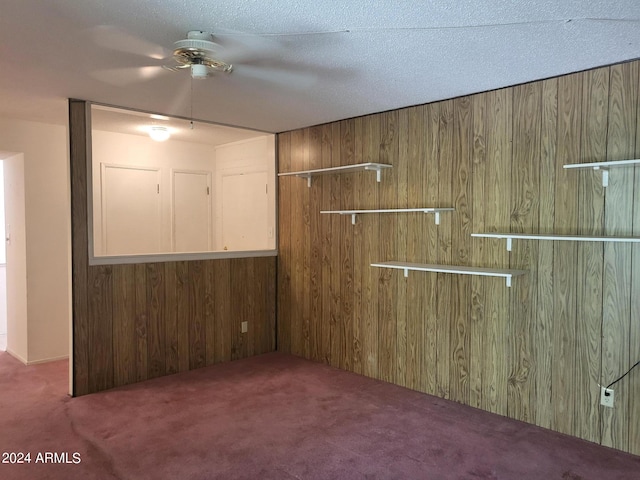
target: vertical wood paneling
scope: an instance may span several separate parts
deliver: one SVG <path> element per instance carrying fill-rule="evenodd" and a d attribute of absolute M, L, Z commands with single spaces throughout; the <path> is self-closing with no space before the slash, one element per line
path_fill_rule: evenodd
<path fill-rule="evenodd" d="M 340 326 L 340 368 L 351 370 L 353 365 L 353 295 L 351 294 L 353 286 L 353 230 L 349 216 L 341 216 L 341 230 L 340 247 L 341 253 L 340 284 L 341 319 Z M 354 151 L 354 122 L 350 120 L 340 122 L 340 155 L 342 164 L 355 164 Z M 347 208 L 353 205 L 353 175 L 340 176 L 340 196 L 341 208 Z"/>
<path fill-rule="evenodd" d="M 562 164 L 636 158 L 640 153 L 636 138 L 640 138 L 638 90 L 639 61 L 460 98 L 314 127 L 322 132 L 322 167 L 383 160 L 393 164 L 393 170 L 382 173 L 382 183 L 376 184 L 369 173 L 334 175 L 313 181 L 323 191 L 309 198 L 309 215 L 319 209 L 380 208 L 431 206 L 456 206 L 454 214 L 442 214 L 439 227 L 429 215 L 398 214 L 360 215 L 352 226 L 349 218 L 324 215 L 311 235 L 322 240 L 321 282 L 312 287 L 280 282 L 280 305 L 295 305 L 293 299 L 321 297 L 323 332 L 317 356 L 340 367 L 591 440 L 602 443 L 637 453 L 640 449 L 638 420 L 640 381 L 632 374 L 616 385 L 616 406 L 613 410 L 600 408 L 597 383 L 610 383 L 637 361 L 640 350 L 637 297 L 640 289 L 640 248 L 627 245 L 566 242 L 514 241 L 512 253 L 506 251 L 504 241 L 469 238 L 473 231 L 640 235 L 640 207 L 636 207 L 640 181 L 640 168 L 612 170 L 610 188 L 602 189 L 599 172 L 566 170 Z M 394 259 L 419 262 L 527 269 L 528 275 L 514 279 L 511 289 L 498 279 L 412 272 L 407 279 L 399 272 L 368 267 L 371 262 Z M 293 275 L 305 256 L 282 247 L 279 276 Z M 302 216 L 281 215 L 280 226 L 293 234 L 308 227 Z M 278 314 L 284 328 L 299 328 L 292 308 Z M 303 147 L 304 136 L 292 131 L 291 152 Z M 288 176 L 281 184 L 285 192 L 302 182 Z M 283 155 L 280 171 L 295 171 L 295 166 Z"/>
<path fill-rule="evenodd" d="M 206 343 L 204 325 L 205 289 L 204 280 L 205 282 L 204 261 L 193 261 L 188 263 L 188 271 L 191 281 L 189 285 L 189 303 L 190 307 L 189 318 L 189 369 L 199 368 L 206 365 Z"/>
<path fill-rule="evenodd" d="M 575 427 L 574 417 L 575 399 L 575 384 L 576 316 L 577 300 L 576 285 L 577 245 L 572 242 L 557 242 L 554 246 L 553 282 L 554 294 L 554 349 L 552 355 L 552 403 L 554 410 L 552 429 L 566 433 L 572 432 Z M 578 218 L 577 192 L 578 176 L 562 168 L 562 164 L 573 163 L 580 157 L 582 93 L 582 74 L 560 77 L 558 84 L 558 104 L 557 127 L 555 209 L 554 232 L 564 234 L 576 233 Z"/>
<path fill-rule="evenodd" d="M 452 263 L 458 265 L 466 265 L 471 263 L 471 224 L 473 200 L 471 190 L 471 178 L 472 172 L 471 155 L 473 132 L 473 122 L 470 97 L 462 97 L 454 100 L 454 128 L 452 167 L 453 174 L 452 183 L 452 196 L 456 210 L 455 221 L 452 221 Z M 471 276 L 451 276 L 452 287 L 451 308 L 450 353 L 451 366 L 450 373 L 450 398 L 459 402 L 468 404 L 470 400 L 470 384 L 469 380 L 470 364 L 471 298 L 470 294 Z"/>
<path fill-rule="evenodd" d="M 352 307 L 353 313 L 353 345 L 352 349 L 353 371 L 359 374 L 363 374 L 363 330 L 362 282 L 363 276 L 363 270 L 370 268 L 364 261 L 362 245 L 364 244 L 362 222 L 356 222 L 356 225 L 352 225 L 353 239 L 353 277 L 352 281 L 353 289 L 353 303 Z M 364 162 L 363 157 L 363 127 L 364 123 L 362 118 L 356 118 L 354 121 L 354 163 L 358 164 Z M 364 172 L 360 172 L 354 175 L 353 188 L 353 206 L 357 208 L 363 204 L 362 197 L 362 191 L 364 187 Z"/>
<path fill-rule="evenodd" d="M 179 338 L 177 301 L 176 276 L 176 262 L 168 262 L 164 264 L 164 283 L 165 289 L 164 293 L 165 311 L 165 366 L 167 375 L 179 372 Z"/>
<path fill-rule="evenodd" d="M 90 283 L 88 292 L 89 298 L 88 316 L 93 320 L 89 329 L 89 343 L 90 347 L 89 364 L 89 391 L 94 392 L 107 389 L 114 385 L 113 350 L 113 318 L 112 299 L 113 293 L 112 266 L 103 266 L 89 269 L 88 279 Z"/>
<path fill-rule="evenodd" d="M 83 395 L 138 381 L 231 359 L 233 350 L 236 357 L 271 351 L 275 348 L 276 259 L 272 257 L 234 259 L 233 272 L 230 260 L 210 260 L 104 266 L 89 266 L 88 262 L 86 104 L 81 101 L 70 101 L 70 156 L 72 216 L 73 375 L 73 395 Z M 250 321 L 250 331 L 242 338 L 232 337 L 232 333 L 240 332 L 239 318 Z"/>
<path fill-rule="evenodd" d="M 397 277 L 401 275 L 400 271 L 388 269 L 376 269 L 378 276 L 378 378 L 392 383 L 396 381 L 396 352 L 397 308 L 402 308 L 406 305 L 400 305 L 396 296 Z M 380 131 L 380 162 L 397 166 L 398 158 L 398 111 L 381 114 Z M 387 261 L 397 259 L 397 240 L 396 236 L 397 222 L 397 216 L 393 214 L 381 215 L 379 220 L 378 261 Z M 397 189 L 399 173 L 397 168 L 393 168 L 390 172 L 385 172 L 385 181 L 378 185 L 381 204 L 393 208 L 397 208 Z"/>
<path fill-rule="evenodd" d="M 436 287 L 437 291 L 436 300 L 437 307 L 436 336 L 436 394 L 444 398 L 450 398 L 450 388 L 449 390 L 451 357 L 450 346 L 452 317 L 451 312 L 453 276 L 448 274 L 437 274 Z M 453 138 L 454 134 L 454 102 L 451 100 L 440 103 L 439 130 L 438 187 L 438 201 L 450 205 L 454 202 L 452 190 L 453 176 L 453 164 L 452 159 L 454 152 Z M 451 215 L 442 215 L 438 234 L 437 250 L 438 256 L 436 263 L 448 265 L 453 261 L 451 227 L 453 220 Z"/>
<path fill-rule="evenodd" d="M 406 290 L 406 315 L 404 336 L 406 361 L 405 383 L 407 387 L 417 390 L 423 390 L 424 378 L 422 368 L 427 340 L 425 328 L 425 319 L 423 303 L 424 293 L 424 275 L 414 275 L 410 282 L 399 276 Z M 423 176 L 426 162 L 425 135 L 425 107 L 415 107 L 408 110 L 408 120 L 406 142 L 406 147 L 400 149 L 399 159 L 406 154 L 407 182 L 407 208 L 415 208 L 424 205 Z M 424 261 L 425 239 L 423 235 L 423 222 L 432 220 L 421 213 L 408 215 L 406 226 L 406 257 L 408 261 L 419 262 Z M 398 365 L 403 361 L 399 358 Z"/>
<path fill-rule="evenodd" d="M 86 136 L 87 112 L 87 104 L 83 101 L 69 100 L 69 138 L 70 160 L 71 216 L 72 254 L 72 306 L 73 368 L 72 391 L 73 395 L 83 395 L 89 393 L 89 324 L 86 320 L 88 316 L 89 283 L 88 276 L 88 245 L 87 208 L 87 140 Z"/>
<path fill-rule="evenodd" d="M 578 250 L 578 262 L 577 277 L 578 281 L 577 302 L 576 365 L 581 367 L 576 369 L 575 390 L 584 394 L 576 396 L 576 416 L 582 420 L 576 423 L 576 434 L 593 442 L 599 441 L 600 428 L 599 424 L 600 394 L 599 386 L 601 358 L 600 354 L 602 309 L 602 261 L 604 248 L 602 244 L 585 243 Z M 581 147 L 581 158 L 588 162 L 606 161 L 609 72 L 607 67 L 585 73 L 583 81 L 583 105 Z M 586 235 L 599 235 L 603 233 L 604 219 L 604 193 L 600 176 L 588 171 L 578 176 L 578 233 Z"/>
<path fill-rule="evenodd" d="M 168 273 L 174 273 L 175 277 L 170 283 L 175 284 L 175 301 L 177 321 L 178 367 L 179 371 L 188 371 L 190 362 L 189 345 L 189 288 L 188 262 L 176 262 L 176 266 L 174 271 Z"/>
<path fill-rule="evenodd" d="M 114 387 L 136 382 L 136 361 L 135 357 L 136 351 L 135 320 L 135 267 L 131 265 L 122 265 L 113 268 L 113 281 L 114 285 L 113 300 L 113 331 Z"/>
<path fill-rule="evenodd" d="M 554 286 L 553 282 L 554 242 L 540 242 L 538 246 L 537 271 L 537 304 L 533 340 L 536 347 L 535 392 L 533 401 L 536 406 L 535 423 L 543 427 L 551 428 L 553 419 L 552 388 L 552 356 L 554 340 Z M 541 109 L 542 121 L 541 128 L 539 204 L 539 233 L 554 233 L 555 204 L 554 197 L 556 186 L 556 160 L 558 100 L 558 79 L 550 79 L 542 82 L 542 105 Z"/>
<path fill-rule="evenodd" d="M 532 342 L 533 321 L 536 299 L 536 267 L 531 260 L 537 258 L 538 246 L 537 242 L 522 241 L 515 243 L 511 255 L 510 264 L 512 268 L 528 268 L 529 275 L 520 277 L 511 290 L 511 317 L 509 322 L 510 348 L 509 358 L 511 362 L 508 389 L 508 416 L 533 423 L 534 418 L 531 406 L 531 397 L 534 393 L 534 385 L 532 379 L 532 370 L 535 365 L 534 350 L 535 346 Z M 511 220 L 511 231 L 525 233 L 537 231 L 539 200 L 537 193 L 539 178 L 542 85 L 540 82 L 513 87 L 513 128 Z"/>
<path fill-rule="evenodd" d="M 302 267 L 302 276 L 301 280 L 304 285 L 311 285 L 311 248 L 310 225 L 310 205 L 311 189 L 302 187 L 302 217 L 304 224 L 302 231 L 302 254 L 303 258 Z M 310 356 L 310 324 L 311 300 L 309 295 L 302 295 L 301 324 L 302 328 L 300 334 L 302 338 L 302 349 L 301 354 L 307 358 Z M 302 156 L 302 170 L 309 170 L 309 129 L 304 129 L 302 143 L 303 147 L 300 153 Z"/>
<path fill-rule="evenodd" d="M 485 232 L 484 212 L 485 206 L 486 145 L 487 135 L 486 129 L 487 115 L 486 107 L 487 95 L 477 95 L 472 97 L 472 110 L 473 122 L 471 160 L 472 169 L 470 182 L 472 186 L 471 227 L 472 232 Z M 478 277 L 470 277 L 470 335 L 469 358 L 469 405 L 480 409 L 482 405 L 483 375 L 482 367 L 484 355 L 484 347 L 485 332 L 488 327 L 485 317 L 484 307 L 485 303 L 485 279 Z M 470 261 L 474 265 L 483 267 L 485 242 L 480 239 L 472 238 Z"/>
<path fill-rule="evenodd" d="M 292 309 L 289 304 L 292 297 L 291 288 L 291 263 L 293 258 L 292 251 L 291 234 L 292 228 L 295 223 L 291 215 L 291 189 L 293 184 L 285 177 L 278 177 L 278 247 L 279 253 L 277 261 L 278 269 L 278 297 L 277 302 L 279 306 L 278 313 L 277 344 L 278 350 L 287 353 L 291 353 L 291 335 L 292 321 L 291 317 Z M 292 171 L 291 164 L 291 132 L 286 132 L 278 135 L 278 163 L 280 171 Z"/>
<path fill-rule="evenodd" d="M 310 246 L 311 250 L 310 261 L 310 304 L 309 327 L 309 340 L 310 358 L 317 361 L 322 361 L 322 329 L 323 313 L 322 294 L 323 274 L 322 263 L 323 247 L 322 242 L 317 240 L 321 238 L 322 226 L 322 217 L 327 215 L 320 215 L 320 209 L 315 207 L 322 204 L 322 182 L 311 189 L 309 213 L 310 233 Z M 312 127 L 309 132 L 309 169 L 317 169 L 322 168 L 322 131 L 320 127 Z"/>
<path fill-rule="evenodd" d="M 439 318 L 438 309 L 437 275 L 428 274 L 423 276 L 421 280 L 424 294 L 421 300 L 422 309 L 417 312 L 424 317 L 424 345 L 421 360 L 421 390 L 434 395 L 438 393 L 437 372 L 436 366 L 438 351 L 437 347 Z M 427 105 L 424 116 L 424 144 L 423 153 L 424 159 L 422 174 L 418 177 L 423 185 L 423 193 L 422 198 L 427 206 L 451 207 L 450 199 L 441 199 L 439 190 L 440 112 L 440 103 Z M 424 247 L 422 261 L 434 264 L 438 263 L 438 232 L 442 229 L 426 218 L 422 222 L 422 233 Z M 445 223 L 447 215 L 443 215 L 440 220 L 443 227 L 451 223 Z"/>
<path fill-rule="evenodd" d="M 512 144 L 512 126 L 513 96 L 510 90 L 505 89 L 487 93 L 487 161 L 484 186 L 485 198 L 485 229 L 490 232 L 503 231 L 509 227 L 512 183 L 510 179 Z M 508 361 L 509 291 L 497 287 L 497 282 L 489 283 L 485 303 L 485 317 L 488 326 L 485 331 L 484 346 L 484 355 L 482 361 L 483 381 L 482 408 L 495 413 L 507 415 L 507 397 Z M 509 256 L 501 242 L 492 242 L 485 245 L 487 253 L 485 259 L 488 267 L 497 267 L 507 265 Z"/>
<path fill-rule="evenodd" d="M 620 347 L 628 345 L 631 320 L 631 246 L 607 244 L 604 248 L 603 320 L 602 329 L 602 384 L 607 385 L 626 371 L 630 365 L 630 349 Z M 638 94 L 638 62 L 634 62 L 610 67 L 607 154 L 608 161 L 628 158 L 635 153 L 635 141 Z M 630 235 L 632 231 L 634 178 L 626 169 L 612 172 L 606 194 L 605 207 L 605 233 L 611 235 Z M 616 409 L 601 409 L 603 426 L 602 443 L 622 450 L 629 450 L 628 410 L 629 390 L 627 382 L 616 383 Z"/>
<path fill-rule="evenodd" d="M 377 284 L 379 269 L 373 269 L 370 264 L 379 261 L 378 243 L 379 239 L 379 221 L 376 215 L 363 215 L 361 219 L 363 235 L 362 305 L 363 311 L 363 320 L 362 324 L 363 334 L 363 372 L 366 376 L 378 378 L 378 291 Z M 380 117 L 376 116 L 364 117 L 363 134 L 363 162 L 379 162 L 380 134 Z M 368 209 L 379 209 L 378 185 L 373 183 L 371 178 L 363 178 L 365 187 L 361 195 L 362 207 Z"/>

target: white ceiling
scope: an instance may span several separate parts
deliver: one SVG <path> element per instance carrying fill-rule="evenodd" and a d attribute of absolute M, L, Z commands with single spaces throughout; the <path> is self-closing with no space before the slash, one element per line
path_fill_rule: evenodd
<path fill-rule="evenodd" d="M 435 1 L 359 0 L 336 2 L 325 0 L 75 0 L 3 0 L 0 9 L 0 116 L 58 123 L 66 122 L 66 98 L 70 97 L 143 110 L 275 132 L 478 92 L 632 59 L 640 58 L 640 0 L 493 0 Z M 156 67 L 172 62 L 158 57 L 170 53 L 173 42 L 195 29 L 224 33 L 216 38 L 230 51 L 242 45 L 244 56 L 238 56 L 234 73 L 191 82 L 188 71 L 169 72 Z M 139 67 L 148 66 L 144 73 L 157 74 L 150 78 L 136 77 Z"/>

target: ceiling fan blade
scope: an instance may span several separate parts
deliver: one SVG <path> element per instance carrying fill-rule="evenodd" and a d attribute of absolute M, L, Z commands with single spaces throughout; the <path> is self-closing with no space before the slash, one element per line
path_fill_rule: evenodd
<path fill-rule="evenodd" d="M 146 81 L 156 77 L 166 71 L 162 66 L 144 66 L 142 67 L 133 67 L 99 70 L 92 72 L 91 76 L 101 81 L 117 86 L 126 86 L 134 83 Z"/>
<path fill-rule="evenodd" d="M 241 64 L 234 67 L 232 75 L 252 79 L 269 82 L 276 85 L 299 90 L 304 90 L 308 89 L 316 83 L 317 79 L 316 75 L 305 72 L 296 72 L 262 66 L 246 65 Z"/>
<path fill-rule="evenodd" d="M 226 29 L 222 29 L 213 34 L 214 41 L 222 47 L 216 54 L 221 60 L 231 63 L 243 63 L 271 58 L 282 50 L 282 46 L 279 41 L 274 38 L 240 32 Z"/>
<path fill-rule="evenodd" d="M 92 29 L 90 33 L 95 43 L 100 46 L 108 49 L 133 54 L 140 55 L 159 60 L 171 56 L 171 52 L 163 47 L 143 39 L 127 33 L 117 27 L 106 25 L 101 25 Z"/>

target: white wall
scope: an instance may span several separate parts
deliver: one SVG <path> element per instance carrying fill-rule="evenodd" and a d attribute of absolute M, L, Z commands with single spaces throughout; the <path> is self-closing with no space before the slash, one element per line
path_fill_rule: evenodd
<path fill-rule="evenodd" d="M 203 144 L 177 141 L 172 139 L 165 142 L 156 142 L 144 136 L 92 130 L 92 162 L 93 176 L 92 180 L 94 255 L 103 255 L 100 180 L 101 163 L 120 165 L 161 168 L 162 216 L 162 233 L 161 246 L 163 252 L 171 252 L 171 170 L 175 169 L 211 172 L 214 179 L 212 217 L 214 244 L 214 250 L 222 250 L 219 231 L 222 213 L 220 200 L 217 196 L 221 190 L 221 175 L 231 172 L 237 173 L 268 171 L 270 197 L 269 210 L 269 223 L 274 233 L 275 231 L 275 136 L 261 136 L 255 139 L 215 147 Z M 275 249 L 275 233 L 270 244 L 255 249 Z"/>
<path fill-rule="evenodd" d="M 69 187 L 68 136 L 66 127 L 11 119 L 0 119 L 0 149 L 23 154 L 25 186 L 24 196 L 25 200 L 26 284 L 27 297 L 26 324 L 28 338 L 25 361 L 32 363 L 67 357 L 69 353 L 70 297 L 70 202 Z M 7 164 L 5 160 L 5 177 L 7 174 Z M 10 297 L 8 301 L 10 306 L 14 298 Z M 7 340 L 11 343 L 11 331 Z"/>
<path fill-rule="evenodd" d="M 93 130 L 92 134 L 93 204 L 93 213 L 94 255 L 103 255 L 102 240 L 100 179 L 101 163 L 110 164 L 160 168 L 161 172 L 162 226 L 161 251 L 171 253 L 171 169 L 178 169 L 213 172 L 215 153 L 214 147 L 208 145 L 170 140 L 163 142 L 156 142 L 145 136 L 99 131 Z"/>

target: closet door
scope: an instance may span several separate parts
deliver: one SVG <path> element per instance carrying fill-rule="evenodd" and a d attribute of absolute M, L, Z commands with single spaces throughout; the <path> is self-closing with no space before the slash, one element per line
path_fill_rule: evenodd
<path fill-rule="evenodd" d="M 157 253 L 161 252 L 161 216 L 160 173 L 159 169 L 111 165 L 102 164 L 101 180 L 102 194 L 102 233 L 104 250 L 107 255 L 142 254 Z"/>
<path fill-rule="evenodd" d="M 211 174 L 207 172 L 183 171 L 174 170 L 172 179 L 173 191 L 173 251 L 178 252 L 201 252 L 211 250 L 211 226 L 212 222 L 210 194 Z"/>
<path fill-rule="evenodd" d="M 267 172 L 258 172 L 235 175 L 225 175 L 222 179 L 222 237 L 223 247 L 229 250 L 256 250 L 268 248 L 268 217 Z"/>

